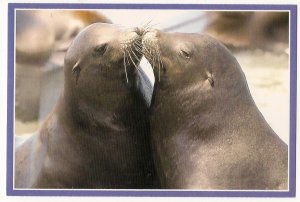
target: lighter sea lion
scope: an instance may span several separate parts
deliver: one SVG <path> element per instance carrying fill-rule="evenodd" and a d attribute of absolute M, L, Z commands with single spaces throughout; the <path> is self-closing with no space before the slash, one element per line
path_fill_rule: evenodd
<path fill-rule="evenodd" d="M 41 127 L 38 132 L 16 149 L 14 170 L 15 188 L 144 188 L 153 188 L 155 181 L 155 175 L 148 137 L 149 125 L 146 115 L 147 108 L 143 102 L 136 85 L 138 73 L 136 67 L 142 56 L 138 48 L 141 44 L 141 36 L 136 31 L 125 31 L 114 25 L 97 23 L 84 29 L 73 41 L 65 56 L 64 73 L 65 79 L 63 92 L 56 106 Z"/>
<path fill-rule="evenodd" d="M 74 10 L 16 10 L 16 62 L 29 65 L 41 65 L 47 62 L 54 51 L 66 51 L 71 42 L 78 33 L 85 27 L 93 23 L 100 22 L 107 23 L 111 23 L 111 21 L 101 14 L 94 11 L 82 10 L 78 11 Z"/>
<path fill-rule="evenodd" d="M 249 91 L 245 76 L 236 60 L 226 47 L 209 36 L 198 34 L 168 33 L 157 30 L 149 30 L 144 32 L 143 43 L 144 55 L 152 65 L 156 79 L 151 107 L 151 113 L 150 122 L 152 145 L 157 172 L 160 178 L 163 188 L 180 189 L 245 190 L 275 190 L 288 188 L 288 147 L 274 132 L 267 123 L 255 104 Z"/>

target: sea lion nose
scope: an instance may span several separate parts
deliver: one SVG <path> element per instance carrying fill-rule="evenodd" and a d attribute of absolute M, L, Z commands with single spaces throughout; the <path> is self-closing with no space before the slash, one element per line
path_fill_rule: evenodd
<path fill-rule="evenodd" d="M 136 26 L 135 31 L 139 36 L 143 36 L 145 32 L 145 29 L 141 27 L 137 27 Z"/>

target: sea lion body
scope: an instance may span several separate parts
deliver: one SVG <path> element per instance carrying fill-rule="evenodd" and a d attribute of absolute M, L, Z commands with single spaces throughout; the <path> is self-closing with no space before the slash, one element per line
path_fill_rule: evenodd
<path fill-rule="evenodd" d="M 208 36 L 197 34 L 165 33 L 158 30 L 152 30 L 145 33 L 143 38 L 144 54 L 153 66 L 156 80 L 151 108 L 151 115 L 150 122 L 152 145 L 157 171 L 164 188 L 229 190 L 234 189 L 287 189 L 288 183 L 288 147 L 274 132 L 267 123 L 253 101 L 247 85 L 246 79 L 237 61 L 225 47 L 215 40 Z"/>
<path fill-rule="evenodd" d="M 134 48 L 134 44 L 140 43 L 140 36 L 132 31 L 123 31 L 113 25 L 98 23 L 85 28 L 73 41 L 65 56 L 64 73 L 65 77 L 64 90 L 56 106 L 38 132 L 27 141 L 18 147 L 15 154 L 15 188 L 152 188 L 154 181 L 154 172 L 149 143 L 148 139 L 149 125 L 146 115 L 146 108 L 135 86 L 137 71 L 133 63 L 137 63 L 141 56 L 138 52 L 135 53 L 138 58 L 130 62 L 124 51 Z M 124 71 L 124 62 L 125 62 L 128 70 Z M 129 79 L 127 83 L 126 74 Z"/>

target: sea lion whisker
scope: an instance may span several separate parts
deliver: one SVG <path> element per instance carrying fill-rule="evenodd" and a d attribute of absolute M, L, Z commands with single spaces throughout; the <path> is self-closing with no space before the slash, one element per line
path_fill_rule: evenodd
<path fill-rule="evenodd" d="M 140 53 L 142 54 L 143 45 L 139 42 L 138 41 L 134 41 L 133 43 L 133 47 Z"/>
<path fill-rule="evenodd" d="M 143 27 L 145 31 L 144 33 L 148 32 L 150 30 L 155 26 L 159 25 L 159 23 L 154 24 L 154 22 L 153 24 L 151 19 L 150 21 L 143 26 Z"/>
<path fill-rule="evenodd" d="M 136 55 L 132 49 L 131 51 L 136 59 L 137 59 L 137 64 L 140 59 L 136 56 Z M 139 69 L 139 66 L 137 65 L 134 66 L 138 69 Z"/>
<path fill-rule="evenodd" d="M 124 52 L 125 56 L 124 59 L 123 63 L 124 61 L 124 65 L 126 65 L 126 71 L 127 69 L 127 65 L 131 65 L 130 64 L 128 60 L 127 54 Z"/>
<path fill-rule="evenodd" d="M 147 28 L 146 27 L 146 31 L 148 31 L 152 29 L 154 28 L 152 27 L 154 27 L 160 24 L 158 23 L 154 24 L 153 22 L 153 24 L 149 24 Z"/>
<path fill-rule="evenodd" d="M 134 40 L 134 44 L 141 48 L 142 48 L 142 44 L 140 43 L 136 40 L 135 42 Z"/>
<path fill-rule="evenodd" d="M 136 46 L 142 50 L 142 46 L 143 48 L 142 44 L 137 41 L 135 41 L 134 40 L 133 45 Z"/>
<path fill-rule="evenodd" d="M 144 28 L 149 27 L 149 26 L 152 21 L 152 19 L 150 20 L 147 22 L 146 22 L 144 26 L 141 26 Z"/>
<path fill-rule="evenodd" d="M 150 50 L 151 52 L 150 51 L 151 56 L 150 54 L 151 57 L 151 61 L 152 60 L 154 67 L 155 65 L 155 59 L 156 49 L 152 50 Z"/>
<path fill-rule="evenodd" d="M 125 51 L 125 48 L 123 51 L 125 55 L 125 61 L 127 61 L 127 65 L 130 65 L 130 62 L 127 55 L 127 51 Z"/>
<path fill-rule="evenodd" d="M 131 46 L 129 47 L 131 52 L 132 52 L 134 56 L 137 60 L 138 62 L 140 60 L 133 50 Z"/>
<path fill-rule="evenodd" d="M 145 54 L 146 56 L 147 54 L 150 59 L 152 62 L 152 57 L 153 57 L 151 53 L 152 52 L 147 51 Z"/>
<path fill-rule="evenodd" d="M 126 60 L 126 54 L 124 50 L 123 52 L 124 56 L 123 61 L 124 65 L 124 69 L 126 78 L 126 82 L 128 83 L 128 77 L 127 73 Z"/>
<path fill-rule="evenodd" d="M 133 46 L 135 49 L 137 51 L 142 54 L 142 46 L 141 46 L 136 42 L 134 42 Z"/>
<path fill-rule="evenodd" d="M 135 51 L 137 52 L 139 56 L 143 56 L 143 55 L 142 51 L 137 50 L 134 46 Z M 140 60 L 139 58 L 138 60 Z"/>
<path fill-rule="evenodd" d="M 121 45 L 127 47 L 128 45 L 129 44 L 130 44 L 134 41 L 132 40 L 125 40 L 127 41 L 123 40 L 125 41 L 120 42 Z"/>
<path fill-rule="evenodd" d="M 132 58 L 130 53 L 129 53 L 127 49 L 125 49 L 127 52 L 131 61 L 136 68 L 138 69 L 137 65 L 136 64 Z"/>
<path fill-rule="evenodd" d="M 146 46 L 143 46 L 143 54 L 149 54 L 150 57 L 151 55 L 151 54 L 149 50 L 148 50 Z M 144 53 L 144 51 L 145 51 L 145 52 Z"/>
<path fill-rule="evenodd" d="M 142 49 L 136 46 L 133 46 L 133 47 L 139 54 L 143 55 L 143 53 Z"/>
<path fill-rule="evenodd" d="M 150 52 L 150 56 L 153 56 L 153 53 L 151 49 L 149 50 Z"/>
<path fill-rule="evenodd" d="M 153 63 L 154 59 L 154 55 L 151 48 L 150 51 L 148 48 L 147 50 L 149 54 L 150 59 Z"/>
<path fill-rule="evenodd" d="M 161 67 L 163 64 L 160 57 L 160 52 L 158 55 L 158 60 L 159 74 L 159 83 L 160 81 L 160 75 Z"/>
<path fill-rule="evenodd" d="M 160 71 L 161 67 L 160 63 L 158 63 L 159 71 L 158 81 L 160 82 Z"/>
<path fill-rule="evenodd" d="M 156 66 L 156 59 L 158 59 L 154 56 L 156 56 L 155 53 L 157 52 L 153 52 L 152 58 L 153 66 Z"/>

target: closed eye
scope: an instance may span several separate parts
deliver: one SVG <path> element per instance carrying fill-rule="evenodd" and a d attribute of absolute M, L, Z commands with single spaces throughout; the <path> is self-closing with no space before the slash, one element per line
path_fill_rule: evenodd
<path fill-rule="evenodd" d="M 108 45 L 109 44 L 105 43 L 100 45 L 99 45 L 94 48 L 94 52 L 95 52 L 97 56 L 101 56 L 102 55 L 106 52 Z"/>
<path fill-rule="evenodd" d="M 190 58 L 190 53 L 186 52 L 188 51 L 181 50 L 180 53 L 180 55 L 188 59 Z"/>

